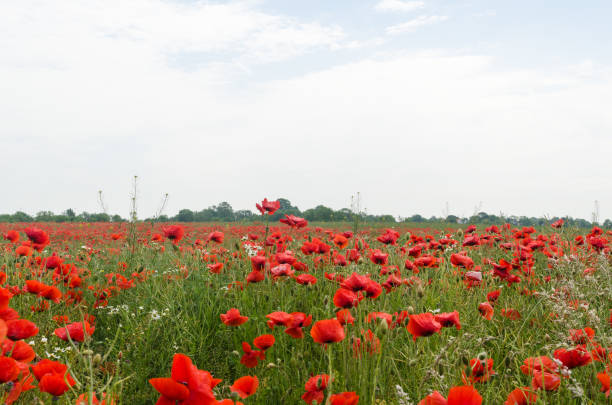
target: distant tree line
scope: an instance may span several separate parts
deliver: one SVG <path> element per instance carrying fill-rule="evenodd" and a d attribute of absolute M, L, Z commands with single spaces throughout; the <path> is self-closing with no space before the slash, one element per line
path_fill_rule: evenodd
<path fill-rule="evenodd" d="M 391 215 L 375 215 L 364 213 L 356 213 L 347 208 L 337 210 L 321 205 L 302 211 L 288 200 L 283 198 L 279 198 L 280 208 L 269 218 L 271 222 L 275 222 L 287 215 L 293 215 L 304 218 L 311 222 L 352 222 L 357 221 L 365 223 L 387 223 L 440 224 L 438 223 L 497 225 L 508 223 L 518 226 L 546 226 L 560 218 L 531 217 L 521 216 L 500 216 L 480 212 L 469 217 L 460 217 L 453 215 L 442 217 L 433 216 L 429 218 L 416 214 L 409 217 L 396 218 Z M 251 222 L 261 220 L 261 215 L 250 210 L 234 210 L 228 202 L 223 202 L 198 211 L 183 208 L 175 216 L 162 215 L 158 217 L 144 219 L 148 222 Z M 20 211 L 13 214 L 0 214 L 0 222 L 117 222 L 126 221 L 121 216 L 102 213 L 92 213 L 83 212 L 77 215 L 72 209 L 68 209 L 62 213 L 57 215 L 49 211 L 42 211 L 33 216 Z M 584 228 L 590 227 L 594 224 L 586 220 L 564 217 L 566 225 Z M 599 225 L 612 230 L 612 222 L 609 218 Z"/>

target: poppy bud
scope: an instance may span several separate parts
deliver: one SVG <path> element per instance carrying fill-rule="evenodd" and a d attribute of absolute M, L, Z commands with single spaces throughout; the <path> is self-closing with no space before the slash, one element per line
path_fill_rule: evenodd
<path fill-rule="evenodd" d="M 487 358 L 488 357 L 486 352 L 483 351 L 478 354 L 477 359 L 481 362 L 485 361 Z"/>
<path fill-rule="evenodd" d="M 85 349 L 87 350 L 83 350 L 82 353 L 83 355 L 90 356 L 93 354 L 93 351 L 89 349 Z"/>
<path fill-rule="evenodd" d="M 419 284 L 418 286 L 417 284 L 416 290 L 417 294 L 419 297 L 423 297 L 424 295 L 424 288 Z"/>
<path fill-rule="evenodd" d="M 383 331 L 387 331 L 389 326 L 386 320 L 382 318 L 380 318 L 379 321 L 379 328 Z"/>
<path fill-rule="evenodd" d="M 546 333 L 543 337 L 545 341 L 550 341 L 551 339 L 550 335 L 547 334 Z"/>
<path fill-rule="evenodd" d="M 102 358 L 100 354 L 98 353 L 96 354 L 95 354 L 92 360 L 92 363 L 94 367 L 96 367 L 101 364 Z"/>
<path fill-rule="evenodd" d="M 412 306 L 408 306 L 406 309 L 407 313 L 410 314 L 414 314 L 414 308 Z"/>

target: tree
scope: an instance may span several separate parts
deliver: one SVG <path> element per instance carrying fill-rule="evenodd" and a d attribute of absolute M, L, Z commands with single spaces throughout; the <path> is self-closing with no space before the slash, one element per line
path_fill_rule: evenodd
<path fill-rule="evenodd" d="M 194 212 L 188 209 L 181 209 L 174 219 L 177 221 L 182 222 L 193 222 L 194 220 Z"/>
<path fill-rule="evenodd" d="M 76 216 L 76 214 L 72 208 L 70 208 L 64 211 L 64 215 L 70 219 L 68 220 L 73 220 Z"/>

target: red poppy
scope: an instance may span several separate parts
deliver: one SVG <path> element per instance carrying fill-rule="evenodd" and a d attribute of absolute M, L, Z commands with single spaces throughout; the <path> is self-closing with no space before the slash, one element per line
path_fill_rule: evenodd
<path fill-rule="evenodd" d="M 20 319 L 16 320 L 13 320 L 6 322 L 7 328 L 7 337 L 13 340 L 19 340 L 28 338 L 37 335 L 39 331 L 38 327 L 32 322 L 28 320 L 24 319 Z"/>
<path fill-rule="evenodd" d="M 279 220 L 280 222 L 290 226 L 290 227 L 299 229 L 300 228 L 306 227 L 308 224 L 307 220 L 304 219 L 293 215 L 285 215 L 285 218 L 282 218 Z"/>
<path fill-rule="evenodd" d="M 330 376 L 326 374 L 321 374 L 309 378 L 305 385 L 305 393 L 301 397 L 307 404 L 312 404 L 314 400 L 318 404 L 323 404 L 324 397 L 324 393 L 330 380 Z"/>
<path fill-rule="evenodd" d="M 250 259 L 251 261 L 252 269 L 256 271 L 259 271 L 264 270 L 267 258 L 263 256 L 254 256 Z"/>
<path fill-rule="evenodd" d="M 555 350 L 554 357 L 563 363 L 567 367 L 570 369 L 583 366 L 591 363 L 592 359 L 590 354 L 584 346 L 577 346 L 576 348 L 569 350 L 562 348 Z"/>
<path fill-rule="evenodd" d="M 342 392 L 344 393 L 335 394 L 331 395 L 330 400 L 331 405 L 357 405 L 359 400 L 359 396 L 354 392 Z"/>
<path fill-rule="evenodd" d="M 168 225 L 170 226 L 163 227 L 162 230 L 166 238 L 170 239 L 174 244 L 178 244 L 183 237 L 184 235 L 184 227 L 180 225 Z"/>
<path fill-rule="evenodd" d="M 294 312 L 290 314 L 290 319 L 287 321 L 286 326 L 285 333 L 295 338 L 303 338 L 303 327 L 309 326 L 312 322 L 312 316 L 301 312 Z"/>
<path fill-rule="evenodd" d="M 341 234 L 336 234 L 335 236 L 334 234 L 333 242 L 335 246 L 339 249 L 343 249 L 347 247 L 349 242 L 348 238 Z"/>
<path fill-rule="evenodd" d="M 557 373 L 559 369 L 559 365 L 553 360 L 547 356 L 540 356 L 538 357 L 530 357 L 524 360 L 524 363 L 520 367 L 521 372 L 526 375 L 533 375 L 534 371 L 542 372 L 541 371 L 552 373 Z"/>
<path fill-rule="evenodd" d="M 273 346 L 275 342 L 275 339 L 273 335 L 269 334 L 265 334 L 255 338 L 253 342 L 254 346 L 261 350 L 265 351 L 266 350 Z"/>
<path fill-rule="evenodd" d="M 29 227 L 24 230 L 29 240 L 33 243 L 33 248 L 37 250 L 37 251 L 41 251 L 48 245 L 50 241 L 49 237 L 47 233 L 41 229 L 34 227 Z"/>
<path fill-rule="evenodd" d="M 259 361 L 265 359 L 265 352 L 261 351 L 253 350 L 250 344 L 246 342 L 242 342 L 242 347 L 244 354 L 239 362 L 248 368 L 253 368 L 257 366 Z"/>
<path fill-rule="evenodd" d="M 490 320 L 492 319 L 494 313 L 494 309 L 493 308 L 489 302 L 484 302 L 479 304 L 478 309 L 480 313 L 485 319 Z"/>
<path fill-rule="evenodd" d="M 528 387 L 515 388 L 508 396 L 507 399 L 504 403 L 504 405 L 531 405 L 536 403 L 537 399 L 537 395 Z"/>
<path fill-rule="evenodd" d="M 449 391 L 447 399 L 447 405 L 481 405 L 482 401 L 482 398 L 476 389 L 471 386 L 460 386 L 456 387 L 452 387 Z"/>
<path fill-rule="evenodd" d="M 60 328 L 55 329 L 54 334 L 66 342 L 70 339 L 77 342 L 83 342 L 86 336 L 91 336 L 95 330 L 95 326 L 90 325 L 87 321 L 81 322 L 75 322 Z"/>
<path fill-rule="evenodd" d="M 469 270 L 473 268 L 474 266 L 474 261 L 469 257 L 464 255 L 453 253 L 450 258 L 450 261 L 453 266 L 461 267 Z"/>
<path fill-rule="evenodd" d="M 435 391 L 422 400 L 418 405 L 482 405 L 482 398 L 476 389 L 471 386 L 459 386 L 457 387 L 452 387 L 449 391 L 448 397 L 446 400 L 439 392 Z"/>
<path fill-rule="evenodd" d="M 609 373 L 608 375 L 608 372 L 597 373 L 597 379 L 600 381 L 601 385 L 600 391 L 605 393 L 605 397 L 609 397 L 611 392 L 611 377 Z"/>
<path fill-rule="evenodd" d="M 333 298 L 334 306 L 341 308 L 351 308 L 357 305 L 359 300 L 357 294 L 350 290 L 343 288 L 339 288 L 336 292 Z"/>
<path fill-rule="evenodd" d="M 214 231 L 208 235 L 207 240 L 215 242 L 220 244 L 223 243 L 224 239 L 224 233 L 220 231 Z"/>
<path fill-rule="evenodd" d="M 18 232 L 14 230 L 10 230 L 5 234 L 3 235 L 4 239 L 8 240 L 13 243 L 15 243 L 19 241 L 19 237 L 20 237 Z"/>
<path fill-rule="evenodd" d="M 409 322 L 407 326 L 407 330 L 412 334 L 414 342 L 418 337 L 427 337 L 439 332 L 441 330 L 442 326 L 435 318 L 433 314 L 429 313 L 421 313 L 423 314 L 409 315 Z"/>
<path fill-rule="evenodd" d="M 14 359 L 10 357 L 6 357 L 2 356 L 0 359 L 0 383 L 5 383 L 13 381 L 17 379 L 19 375 L 20 371 L 17 363 Z"/>
<path fill-rule="evenodd" d="M 280 202 L 278 201 L 268 201 L 267 198 L 263 198 L 265 199 L 261 202 L 261 205 L 257 203 L 256 207 L 260 212 L 263 215 L 267 213 L 270 215 L 274 214 L 279 208 L 280 210 Z"/>
<path fill-rule="evenodd" d="M 418 405 L 447 405 L 447 401 L 445 397 L 437 391 L 434 391 L 418 403 Z"/>
<path fill-rule="evenodd" d="M 441 313 L 434 316 L 435 320 L 440 323 L 444 327 L 450 327 L 454 326 L 457 330 L 461 330 L 461 326 L 458 311 L 454 311 L 451 313 Z"/>
<path fill-rule="evenodd" d="M 329 319 L 315 322 L 310 332 L 311 336 L 315 342 L 322 344 L 335 343 L 341 341 L 345 338 L 345 334 L 344 329 L 340 323 L 337 319 Z"/>
<path fill-rule="evenodd" d="M 258 388 L 259 382 L 258 378 L 255 376 L 245 376 L 236 380 L 230 388 L 231 391 L 237 393 L 239 397 L 243 399 L 248 397 L 254 394 Z"/>
<path fill-rule="evenodd" d="M 561 381 L 558 375 L 546 372 L 542 372 L 535 370 L 533 372 L 532 385 L 533 389 L 537 390 L 539 389 L 543 389 L 547 391 L 553 391 L 557 390 L 560 385 Z"/>
<path fill-rule="evenodd" d="M 61 363 L 46 359 L 44 359 L 32 367 L 32 371 L 39 382 L 39 390 L 42 392 L 47 392 L 55 396 L 60 396 L 76 383 L 72 377 L 68 372 L 67 366 Z"/>
<path fill-rule="evenodd" d="M 355 319 L 351 314 L 351 312 L 347 309 L 340 309 L 336 314 L 336 318 L 343 326 L 347 324 L 353 324 L 355 320 Z"/>
<path fill-rule="evenodd" d="M 217 403 L 212 390 L 221 380 L 213 378 L 211 374 L 203 370 L 198 370 L 196 366 L 192 363 L 191 359 L 183 354 L 178 353 L 174 355 L 171 374 L 171 378 L 153 378 L 148 381 L 161 395 L 156 404 L 170 405 L 179 400 L 181 405 L 213 405 Z"/>
<path fill-rule="evenodd" d="M 6 356 L 8 355 L 15 360 L 24 363 L 28 363 L 32 361 L 36 356 L 34 349 L 27 343 L 21 340 L 14 342 L 9 339 L 4 339 L 1 345 L 2 349 L 2 355 Z"/>
<path fill-rule="evenodd" d="M 466 376 L 463 372 L 463 382 L 466 384 L 480 383 L 484 383 L 488 381 L 492 375 L 496 375 L 496 373 L 493 369 L 494 360 L 490 358 L 482 360 L 478 359 L 471 359 L 469 362 L 469 376 Z"/>
<path fill-rule="evenodd" d="M 586 327 L 582 329 L 570 329 L 570 337 L 573 342 L 577 344 L 585 344 L 589 341 L 591 341 L 595 334 L 595 332 L 591 327 Z"/>
<path fill-rule="evenodd" d="M 238 326 L 244 324 L 249 318 L 245 316 L 241 316 L 240 312 L 237 308 L 232 308 L 225 313 L 220 315 L 221 320 L 225 325 L 232 326 Z"/>
<path fill-rule="evenodd" d="M 378 249 L 372 251 L 370 255 L 370 259 L 374 264 L 381 265 L 386 265 L 388 260 L 388 254 L 382 252 Z"/>

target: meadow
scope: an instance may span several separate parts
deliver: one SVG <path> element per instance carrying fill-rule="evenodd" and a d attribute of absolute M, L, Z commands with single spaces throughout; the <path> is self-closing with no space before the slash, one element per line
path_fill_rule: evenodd
<path fill-rule="evenodd" d="M 363 228 L 350 224 L 315 226 L 292 215 L 272 224 L 266 219 L 276 206 L 266 200 L 260 205 L 261 221 L 253 225 L 128 223 L 0 223 L 0 336 L 4 353 L 0 360 L 3 403 L 48 404 L 306 404 L 428 404 L 467 405 L 490 404 L 610 404 L 610 377 L 612 373 L 612 233 L 599 229 L 569 229 L 560 220 L 544 228 L 458 225 L 451 228 Z"/>

